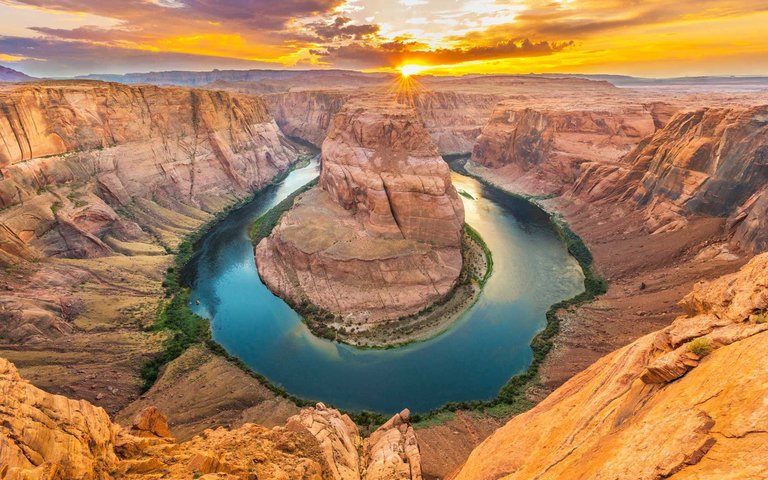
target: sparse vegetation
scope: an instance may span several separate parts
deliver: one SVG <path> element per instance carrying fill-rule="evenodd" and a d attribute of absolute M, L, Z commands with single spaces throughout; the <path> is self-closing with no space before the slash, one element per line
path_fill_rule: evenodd
<path fill-rule="evenodd" d="M 165 290 L 165 301 L 159 306 L 157 316 L 151 329 L 159 331 L 167 331 L 169 335 L 163 346 L 163 351 L 154 358 L 145 363 L 141 371 L 145 392 L 154 384 L 162 367 L 179 356 L 188 348 L 197 343 L 212 343 L 209 322 L 189 309 L 189 290 L 182 277 L 182 273 L 194 253 L 194 246 L 200 238 L 234 209 L 239 208 L 253 199 L 262 189 L 218 212 L 212 220 L 184 238 L 177 248 L 173 266 L 169 267 L 162 285 Z M 122 218 L 133 219 L 134 215 L 129 209 L 119 208 L 115 210 Z M 272 183 L 280 183 L 288 174 L 290 170 L 277 176 Z"/>
<path fill-rule="evenodd" d="M 553 226 L 565 243 L 568 250 L 580 264 L 584 273 L 585 291 L 571 299 L 554 304 L 546 314 L 547 325 L 532 341 L 533 359 L 527 371 L 511 378 L 495 399 L 453 402 L 425 414 L 414 413 L 411 420 L 421 428 L 442 423 L 453 418 L 456 410 L 467 410 L 503 418 L 522 412 L 532 407 L 534 403 L 524 396 L 528 389 L 538 383 L 538 369 L 553 346 L 553 340 L 560 328 L 559 311 L 571 309 L 593 299 L 607 290 L 607 283 L 592 270 L 592 256 L 585 244 L 562 220 L 550 216 Z M 252 370 L 240 360 L 228 354 L 224 348 L 212 340 L 208 321 L 194 314 L 188 306 L 189 293 L 180 275 L 193 253 L 195 243 L 214 225 L 231 211 L 249 201 L 252 197 L 223 210 L 208 224 L 186 238 L 177 249 L 175 265 L 169 269 L 164 283 L 167 300 L 162 304 L 153 328 L 172 332 L 166 341 L 164 352 L 146 364 L 142 372 L 145 382 L 145 388 L 149 388 L 155 381 L 163 365 L 179 356 L 185 349 L 196 343 L 203 343 L 214 353 L 224 357 L 258 380 L 276 395 L 288 399 L 300 407 L 310 406 L 313 402 L 292 395 Z M 252 241 L 256 243 L 267 236 L 278 222 L 281 215 L 291 207 L 295 197 L 314 185 L 309 185 L 290 196 L 257 220 L 250 231 Z M 373 412 L 346 412 L 365 431 L 370 431 L 387 420 L 386 416 Z M 480 244 L 488 260 L 488 272 L 481 278 L 474 278 L 483 284 L 490 276 L 493 265 L 490 249 L 475 230 L 467 225 L 466 234 Z M 334 318 L 334 314 L 311 306 L 293 306 L 299 311 L 303 308 L 326 320 Z M 335 337 L 336 331 L 326 326 L 330 332 L 312 331 L 318 335 Z M 492 188 L 498 188 L 481 179 L 476 178 Z M 130 215 L 127 211 L 120 214 Z"/>
<path fill-rule="evenodd" d="M 761 311 L 754 316 L 754 319 L 755 323 L 759 324 L 763 324 L 767 322 L 768 322 L 768 311 Z"/>
<path fill-rule="evenodd" d="M 273 230 L 284 213 L 292 207 L 295 200 L 299 195 L 309 190 L 317 184 L 319 180 L 314 180 L 291 194 L 268 211 L 254 222 L 251 227 L 250 236 L 252 242 L 255 246 L 263 239 L 267 237 Z"/>
<path fill-rule="evenodd" d="M 688 350 L 692 353 L 701 357 L 706 355 L 712 351 L 713 347 L 712 343 L 709 338 L 705 337 L 699 337 L 689 342 L 687 345 Z"/>
<path fill-rule="evenodd" d="M 60 201 L 56 201 L 51 204 L 50 209 L 54 216 L 56 216 L 57 212 L 61 209 L 63 205 L 62 204 Z"/>
<path fill-rule="evenodd" d="M 473 196 L 468 192 L 462 189 L 458 190 L 458 192 L 460 195 L 471 200 L 475 200 L 475 197 Z"/>

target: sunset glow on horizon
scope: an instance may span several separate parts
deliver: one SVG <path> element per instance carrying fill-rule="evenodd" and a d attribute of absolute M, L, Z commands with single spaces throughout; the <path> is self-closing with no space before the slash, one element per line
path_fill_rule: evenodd
<path fill-rule="evenodd" d="M 37 76 L 69 76 L 93 73 L 119 73 L 173 70 L 247 69 L 252 68 L 290 69 L 331 68 L 438 75 L 478 73 L 606 73 L 661 77 L 693 75 L 768 75 L 768 0 L 741 2 L 725 0 L 699 0 L 626 2 L 617 0 L 288 0 L 277 2 L 262 0 L 102 0 L 0 0 L 0 64 Z"/>

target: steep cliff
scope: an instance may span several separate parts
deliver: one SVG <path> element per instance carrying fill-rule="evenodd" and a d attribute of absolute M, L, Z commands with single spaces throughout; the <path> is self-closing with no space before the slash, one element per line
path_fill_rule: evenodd
<path fill-rule="evenodd" d="M 468 93 L 448 91 L 435 91 L 423 90 L 413 93 L 411 101 L 441 155 L 469 153 L 476 139 L 480 134 L 482 127 L 486 124 L 495 104 L 503 97 L 495 94 Z M 361 92 L 342 89 L 328 90 L 302 90 L 265 95 L 265 100 L 278 125 L 286 135 L 299 138 L 320 148 L 329 131 L 335 114 L 339 112 L 346 101 L 361 96 Z"/>
<path fill-rule="evenodd" d="M 320 186 L 302 195 L 269 236 L 257 246 L 256 255 L 260 276 L 273 291 L 297 304 L 308 302 L 347 319 L 361 323 L 396 318 L 416 312 L 447 294 L 458 279 L 462 262 L 460 249 L 463 232 L 463 204 L 451 183 L 449 167 L 441 158 L 414 110 L 388 101 L 369 98 L 348 103 L 335 117 L 331 131 L 323 144 Z"/>
<path fill-rule="evenodd" d="M 348 93 L 336 91 L 314 91 L 308 90 L 268 95 L 264 96 L 266 102 L 272 115 L 283 132 L 287 135 L 298 138 L 320 148 L 330 128 L 334 115 L 339 112 L 349 96 Z"/>
<path fill-rule="evenodd" d="M 649 230 L 657 233 L 683 228 L 691 217 L 701 216 L 728 218 L 727 228 L 736 247 L 751 253 L 765 251 L 768 232 L 763 213 L 766 208 L 766 184 L 768 180 L 768 106 L 753 107 L 712 108 L 678 113 L 666 126 L 642 142 L 617 165 L 610 167 L 590 165 L 582 169 L 581 175 L 567 196 L 596 203 L 610 203 L 641 211 Z"/>
<path fill-rule="evenodd" d="M 362 438 L 355 424 L 346 416 L 321 404 L 304 410 L 289 419 L 285 426 L 268 429 L 250 423 L 233 430 L 221 428 L 206 431 L 182 443 L 174 441 L 166 417 L 153 407 L 147 407 L 137 414 L 126 428 L 112 423 L 105 411 L 83 400 L 77 401 L 44 392 L 23 380 L 10 362 L 0 358 L 0 475 L 4 480 L 137 479 L 157 476 L 174 479 L 196 478 L 215 473 L 217 478 L 297 478 L 345 480 L 421 480 L 419 451 L 407 411 L 398 414 L 367 438 Z"/>
<path fill-rule="evenodd" d="M 141 366 L 163 348 L 164 335 L 149 331 L 163 293 L 163 280 L 175 249 L 183 237 L 213 218 L 212 214 L 269 182 L 297 158 L 296 150 L 280 132 L 263 101 L 256 97 L 212 91 L 65 81 L 0 86 L 0 266 L 0 355 L 11 359 L 38 386 L 90 400 L 114 413 L 141 393 Z"/>
<path fill-rule="evenodd" d="M 413 104 L 441 155 L 463 154 L 471 152 L 474 144 L 488 120 L 497 102 L 503 97 L 497 94 L 468 93 L 447 91 L 433 91 L 425 90 L 413 96 Z"/>
<path fill-rule="evenodd" d="M 454 478 L 476 480 L 506 478 L 512 479 L 607 478 L 655 479 L 660 478 L 763 478 L 768 476 L 768 430 L 766 358 L 768 351 L 768 253 L 755 258 L 740 271 L 708 283 L 700 283 L 680 302 L 687 314 L 676 319 L 669 327 L 648 335 L 605 357 L 566 383 L 533 409 L 516 417 L 481 444 Z"/>
<path fill-rule="evenodd" d="M 0 206 L 4 207 L 1 217 L 5 256 L 13 256 L 28 247 L 40 255 L 84 257 L 103 255 L 113 250 L 107 237 L 123 243 L 136 241 L 142 233 L 135 223 L 120 217 L 115 209 L 126 209 L 139 198 L 152 201 L 172 210 L 184 210 L 177 202 L 206 211 L 218 210 L 230 198 L 241 196 L 266 183 L 295 159 L 295 152 L 279 131 L 263 102 L 255 97 L 235 96 L 222 92 L 127 86 L 94 82 L 56 82 L 21 86 L 0 90 L 0 151 Z"/>
<path fill-rule="evenodd" d="M 765 202 L 761 200 L 768 185 L 768 106 L 754 108 L 708 109 L 679 114 L 663 129 L 629 155 L 626 161 L 632 165 L 632 172 L 627 177 L 628 181 L 643 172 L 633 199 L 649 210 L 654 227 L 661 227 L 661 222 L 672 220 L 674 216 L 702 215 L 724 217 L 735 215 L 742 218 L 732 218 L 731 226 L 739 229 L 738 239 L 742 240 L 740 247 L 756 252 L 766 244 L 764 239 L 768 233 L 763 222 L 753 220 Z"/>
<path fill-rule="evenodd" d="M 476 142 L 472 151 L 472 162 L 491 168 L 504 168 L 503 175 L 514 179 L 528 190 L 543 193 L 561 193 L 577 179 L 581 164 L 596 162 L 602 164 L 615 163 L 646 136 L 651 134 L 666 118 L 664 104 L 638 105 L 575 105 L 551 108 L 541 108 L 522 106 L 519 101 L 503 101 L 497 106 Z"/>

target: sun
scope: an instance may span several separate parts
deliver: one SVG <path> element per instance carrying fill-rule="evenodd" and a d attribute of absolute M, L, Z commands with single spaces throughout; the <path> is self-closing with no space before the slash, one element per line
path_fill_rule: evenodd
<path fill-rule="evenodd" d="M 403 77 L 408 77 L 419 73 L 429 68 L 428 66 L 413 64 L 406 64 L 408 65 L 403 65 L 397 68 L 400 72 Z"/>

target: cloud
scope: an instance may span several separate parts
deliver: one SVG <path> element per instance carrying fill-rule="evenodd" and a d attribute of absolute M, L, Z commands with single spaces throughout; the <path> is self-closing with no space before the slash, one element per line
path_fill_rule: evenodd
<path fill-rule="evenodd" d="M 349 68 L 373 68 L 377 66 L 396 66 L 407 63 L 413 63 L 431 65 L 447 65 L 475 61 L 552 55 L 574 45 L 572 41 L 553 43 L 546 41 L 532 41 L 528 39 L 504 40 L 491 45 L 461 48 L 431 49 L 418 42 L 397 40 L 376 45 L 368 44 L 355 44 L 316 50 L 312 53 L 325 58 L 327 62 Z"/>
<path fill-rule="evenodd" d="M 728 0 L 514 0 L 109 0 L 0 0 L 0 11 L 24 12 L 23 16 L 0 19 L 0 30 L 8 33 L 0 42 L 0 57 L 28 63 L 31 72 L 41 75 L 156 69 L 181 68 L 245 68 L 252 65 L 285 66 L 316 62 L 342 68 L 387 68 L 406 62 L 447 65 L 471 62 L 550 56 L 585 58 L 591 50 L 606 58 L 618 45 L 647 52 L 654 35 L 668 35 L 669 49 L 662 41 L 655 48 L 660 57 L 681 45 L 691 50 L 708 42 L 701 32 L 718 30 L 718 26 L 729 20 L 768 11 L 768 1 L 735 2 Z M 735 28 L 731 38 L 722 39 L 724 45 L 742 33 Z M 767 41 L 756 39 L 751 45 L 766 45 Z M 695 51 L 699 56 L 709 54 L 702 48 Z M 742 40 L 729 45 L 744 45 L 750 42 Z M 690 33 L 698 26 L 698 35 Z"/>
<path fill-rule="evenodd" d="M 215 68 L 226 69 L 280 68 L 279 64 L 251 61 L 239 59 L 168 52 L 157 52 L 122 48 L 77 41 L 68 41 L 40 38 L 8 37 L 0 37 L 0 52 L 14 52 L 0 55 L 1 60 L 5 54 L 17 58 L 14 62 L 14 67 L 30 75 L 40 77 L 57 77 L 72 76 L 88 73 L 118 73 L 169 70 L 207 70 Z"/>
<path fill-rule="evenodd" d="M 343 16 L 338 16 L 330 20 L 314 22 L 307 25 L 307 29 L 316 35 L 318 40 L 322 41 L 344 39 L 361 39 L 364 37 L 374 35 L 379 31 L 380 27 L 374 24 L 351 24 L 351 18 Z"/>

